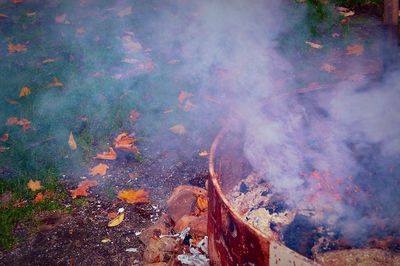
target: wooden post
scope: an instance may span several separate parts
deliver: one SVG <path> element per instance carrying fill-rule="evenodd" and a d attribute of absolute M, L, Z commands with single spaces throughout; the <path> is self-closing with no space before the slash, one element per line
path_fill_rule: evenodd
<path fill-rule="evenodd" d="M 384 23 L 388 25 L 392 25 L 396 26 L 398 25 L 399 17 L 399 0 L 384 0 Z"/>

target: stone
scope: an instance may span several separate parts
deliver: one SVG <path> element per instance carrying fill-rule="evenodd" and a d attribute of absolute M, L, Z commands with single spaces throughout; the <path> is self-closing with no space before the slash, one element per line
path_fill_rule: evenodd
<path fill-rule="evenodd" d="M 144 262 L 147 263 L 152 263 L 167 262 L 173 257 L 175 249 L 177 245 L 178 244 L 174 238 L 168 237 L 165 237 L 161 238 L 150 238 L 147 245 L 143 255 Z"/>
<path fill-rule="evenodd" d="M 180 232 L 186 228 L 189 227 L 191 228 L 190 234 L 194 237 L 192 238 L 198 239 L 202 238 L 207 235 L 207 216 L 200 216 L 184 215 L 176 224 L 174 228 L 176 232 Z"/>
<path fill-rule="evenodd" d="M 166 235 L 170 234 L 171 223 L 170 219 L 168 215 L 165 214 L 159 218 L 157 222 L 149 227 L 141 233 L 139 237 L 140 241 L 146 245 L 148 245 L 149 239 L 151 239 L 153 236 Z"/>

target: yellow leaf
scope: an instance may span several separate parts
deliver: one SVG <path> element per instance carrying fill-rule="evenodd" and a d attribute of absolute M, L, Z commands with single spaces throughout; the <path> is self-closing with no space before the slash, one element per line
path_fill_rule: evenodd
<path fill-rule="evenodd" d="M 57 77 L 54 77 L 53 80 L 54 81 L 50 83 L 49 82 L 48 87 L 62 87 L 63 85 L 64 84 L 60 82 Z"/>
<path fill-rule="evenodd" d="M 107 171 L 109 168 L 109 166 L 105 164 L 104 164 L 101 163 L 96 166 L 90 169 L 90 174 L 91 176 L 100 175 L 105 175 Z"/>
<path fill-rule="evenodd" d="M 363 54 L 364 50 L 364 49 L 363 45 L 355 44 L 357 45 L 348 46 L 346 49 L 346 55 L 355 55 L 359 56 Z"/>
<path fill-rule="evenodd" d="M 325 71 L 326 72 L 330 73 L 336 70 L 336 67 L 333 66 L 329 64 L 324 63 L 326 64 L 324 64 L 321 66 L 321 70 Z"/>
<path fill-rule="evenodd" d="M 118 12 L 117 15 L 120 17 L 128 16 L 129 15 L 132 13 L 132 7 L 128 7 L 126 8 L 125 8 Z"/>
<path fill-rule="evenodd" d="M 108 227 L 113 227 L 117 226 L 122 223 L 122 220 L 123 222 L 125 216 L 124 213 L 120 213 L 120 214 L 108 223 Z"/>
<path fill-rule="evenodd" d="M 207 209 L 208 207 L 208 201 L 207 197 L 203 196 L 205 195 L 201 195 L 197 197 L 197 205 L 200 210 L 202 210 L 202 211 Z"/>
<path fill-rule="evenodd" d="M 76 143 L 73 135 L 71 131 L 70 133 L 68 143 L 70 148 L 72 149 L 70 150 L 75 150 L 77 149 L 77 145 Z"/>
<path fill-rule="evenodd" d="M 202 151 L 197 154 L 201 157 L 204 157 L 208 156 L 208 152 L 206 151 Z"/>
<path fill-rule="evenodd" d="M 134 189 L 130 189 L 128 190 L 124 190 L 118 193 L 118 198 L 127 202 L 128 203 L 147 203 L 149 202 L 148 195 L 149 193 L 142 189 L 137 190 L 139 191 L 132 190 Z"/>
<path fill-rule="evenodd" d="M 40 190 L 42 188 L 41 186 L 41 182 L 40 180 L 34 181 L 32 179 L 27 183 L 27 187 L 32 191 Z"/>
<path fill-rule="evenodd" d="M 107 243 L 111 241 L 109 238 L 104 238 L 106 239 L 102 239 L 101 242 L 102 243 Z"/>
<path fill-rule="evenodd" d="M 19 96 L 22 97 L 28 96 L 31 92 L 30 88 L 28 87 L 23 87 L 20 92 Z"/>
<path fill-rule="evenodd" d="M 322 45 L 315 43 L 307 41 L 304 42 L 309 45 L 311 47 L 315 49 L 319 49 L 323 48 L 323 45 Z"/>
<path fill-rule="evenodd" d="M 182 124 L 179 124 L 174 126 L 168 129 L 170 130 L 170 131 L 175 134 L 182 135 L 186 133 L 186 129 L 185 128 Z"/>

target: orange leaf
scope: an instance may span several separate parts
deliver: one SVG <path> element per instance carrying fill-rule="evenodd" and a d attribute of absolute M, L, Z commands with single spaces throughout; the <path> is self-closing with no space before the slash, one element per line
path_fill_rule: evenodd
<path fill-rule="evenodd" d="M 95 180 L 86 180 L 82 182 L 81 182 L 77 188 L 73 190 L 70 190 L 71 195 L 73 199 L 77 198 L 79 196 L 88 196 L 88 192 L 87 190 L 91 187 L 98 185 L 98 182 Z"/>
<path fill-rule="evenodd" d="M 109 152 L 104 152 L 100 154 L 97 154 L 95 158 L 97 159 L 112 160 L 116 160 L 117 155 L 111 146 L 110 148 L 109 146 Z"/>
<path fill-rule="evenodd" d="M 17 4 L 22 3 L 25 1 L 23 0 L 11 0 L 12 3 Z"/>
<path fill-rule="evenodd" d="M 333 66 L 329 64 L 326 63 L 321 66 L 321 70 L 325 71 L 326 72 L 330 73 L 336 70 L 336 67 Z"/>
<path fill-rule="evenodd" d="M 168 129 L 173 133 L 178 135 L 182 135 L 186 133 L 186 129 L 185 128 L 182 124 L 177 124 L 179 125 L 176 125 Z"/>
<path fill-rule="evenodd" d="M 115 140 L 115 148 L 121 150 L 128 152 L 138 153 L 139 151 L 135 144 L 133 143 L 137 140 L 128 136 L 128 133 L 122 133 L 118 135 Z"/>
<path fill-rule="evenodd" d="M 179 95 L 178 98 L 179 103 L 181 103 L 182 104 L 185 100 L 186 99 L 189 97 L 193 96 L 193 94 L 191 93 L 189 93 L 185 91 L 181 90 Z"/>
<path fill-rule="evenodd" d="M 71 150 L 75 150 L 77 149 L 77 145 L 73 135 L 71 131 L 70 133 L 68 143 Z"/>
<path fill-rule="evenodd" d="M 8 119 L 6 123 L 6 125 L 10 125 L 17 124 L 19 120 L 17 117 L 12 117 L 8 118 Z"/>
<path fill-rule="evenodd" d="M 110 220 L 114 219 L 118 214 L 115 212 L 111 212 L 107 214 L 107 218 Z"/>
<path fill-rule="evenodd" d="M 64 14 L 57 16 L 56 15 L 55 22 L 58 23 L 64 23 L 66 18 L 66 14 L 64 12 Z"/>
<path fill-rule="evenodd" d="M 132 123 L 135 123 L 138 119 L 140 115 L 140 113 L 135 110 L 132 110 L 130 114 L 130 119 Z"/>
<path fill-rule="evenodd" d="M 91 176 L 100 175 L 105 175 L 107 171 L 109 168 L 109 166 L 105 164 L 104 164 L 101 163 L 96 166 L 90 169 L 90 174 Z"/>
<path fill-rule="evenodd" d="M 0 17 L 7 18 L 8 16 L 6 14 L 0 13 Z"/>
<path fill-rule="evenodd" d="M 208 199 L 203 195 L 201 195 L 197 197 L 197 205 L 200 210 L 202 210 L 202 211 L 207 209 L 208 207 Z"/>
<path fill-rule="evenodd" d="M 49 82 L 48 87 L 62 87 L 63 85 L 64 84 L 60 82 L 57 77 L 54 77 L 53 80 L 54 81 L 50 83 Z"/>
<path fill-rule="evenodd" d="M 8 44 L 8 49 L 9 53 L 15 53 L 20 52 L 27 51 L 27 47 L 23 44 L 15 44 L 15 45 L 11 43 Z"/>
<path fill-rule="evenodd" d="M 128 190 L 124 190 L 118 193 L 118 198 L 127 202 L 128 203 L 147 203 L 149 202 L 148 195 L 149 193 L 142 189 L 137 190 L 139 191 L 132 190 L 134 189 L 130 189 Z"/>
<path fill-rule="evenodd" d="M 9 139 L 9 134 L 7 133 L 5 133 L 0 137 L 0 141 L 5 142 Z"/>
<path fill-rule="evenodd" d="M 19 97 L 23 97 L 28 96 L 31 92 L 30 88 L 28 87 L 23 87 L 20 92 Z"/>
<path fill-rule="evenodd" d="M 27 187 L 32 191 L 40 190 L 42 188 L 41 186 L 41 182 L 40 180 L 34 181 L 32 179 L 27 183 Z"/>
<path fill-rule="evenodd" d="M 0 146 L 0 153 L 3 153 L 10 149 L 9 147 Z"/>
<path fill-rule="evenodd" d="M 56 61 L 56 59 L 50 58 L 44 60 L 43 59 L 42 64 L 46 64 L 51 63 Z"/>
<path fill-rule="evenodd" d="M 35 204 L 44 202 L 44 194 L 43 196 L 42 192 L 39 192 L 36 196 L 33 201 Z"/>
<path fill-rule="evenodd" d="M 346 55 L 355 55 L 359 56 L 363 54 L 364 50 L 364 47 L 362 45 L 356 44 L 357 45 L 348 46 L 346 49 Z"/>
<path fill-rule="evenodd" d="M 84 27 L 79 27 L 76 31 L 77 33 L 82 34 L 86 32 L 86 28 Z"/>
<path fill-rule="evenodd" d="M 189 100 L 188 99 L 185 103 L 183 108 L 185 112 L 189 112 L 191 109 L 195 107 L 195 105 Z"/>

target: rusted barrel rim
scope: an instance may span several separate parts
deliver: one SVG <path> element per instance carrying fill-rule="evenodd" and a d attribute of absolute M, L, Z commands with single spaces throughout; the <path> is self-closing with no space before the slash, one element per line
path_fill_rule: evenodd
<path fill-rule="evenodd" d="M 259 238 L 268 239 L 268 241 L 273 242 L 273 240 L 269 240 L 266 236 L 253 226 L 245 221 L 245 220 L 234 208 L 230 203 L 223 192 L 221 186 L 219 182 L 219 176 L 215 170 L 216 156 L 216 152 L 219 145 L 222 139 L 229 130 L 230 128 L 230 124 L 226 124 L 220 131 L 214 140 L 212 144 L 210 149 L 209 160 L 209 165 L 210 179 L 215 189 L 222 200 L 233 216 L 234 216 L 243 224 L 256 234 Z"/>

